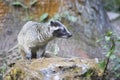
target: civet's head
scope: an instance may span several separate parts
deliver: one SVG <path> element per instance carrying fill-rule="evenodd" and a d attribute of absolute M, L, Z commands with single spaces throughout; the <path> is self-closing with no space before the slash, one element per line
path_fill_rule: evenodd
<path fill-rule="evenodd" d="M 52 28 L 51 28 L 53 36 L 55 37 L 62 38 L 68 38 L 72 36 L 72 35 L 68 30 L 61 22 L 57 21 L 52 21 L 51 20 L 50 25 Z"/>

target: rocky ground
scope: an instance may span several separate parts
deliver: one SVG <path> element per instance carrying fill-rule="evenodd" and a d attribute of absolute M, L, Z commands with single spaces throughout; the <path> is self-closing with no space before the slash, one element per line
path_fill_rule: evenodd
<path fill-rule="evenodd" d="M 65 54 L 66 55 L 73 56 L 77 56 L 81 58 L 86 58 L 82 60 L 87 61 L 88 58 L 93 58 L 96 57 L 96 56 L 101 58 L 102 56 L 98 53 L 102 50 L 101 49 L 99 50 L 95 47 L 97 46 L 92 44 L 95 44 L 95 40 L 99 35 L 100 34 L 95 34 L 91 32 L 92 30 L 97 31 L 97 30 L 100 31 L 100 29 L 104 28 L 105 27 L 104 24 L 105 23 L 103 19 L 106 19 L 104 18 L 105 16 L 98 15 L 97 18 L 95 14 L 93 15 L 96 17 L 93 17 L 89 14 L 86 14 L 81 17 L 79 16 L 81 20 L 81 23 L 76 25 L 75 23 L 73 28 L 75 29 L 73 31 L 76 35 L 76 33 L 80 32 L 79 34 L 70 40 L 61 40 L 57 43 L 62 46 L 60 47 L 61 51 L 60 52 L 60 56 L 64 56 L 63 52 L 64 53 L 65 51 L 69 53 L 70 54 Z M 0 1 L 0 65 L 2 73 L 4 74 L 5 68 L 7 68 L 7 66 L 2 63 L 6 63 L 11 66 L 12 66 L 11 63 L 15 63 L 15 62 L 19 63 L 20 62 L 15 61 L 21 58 L 19 53 L 18 55 L 18 50 L 16 49 L 11 50 L 13 51 L 8 52 L 8 50 L 17 44 L 17 35 L 21 28 L 25 22 L 23 18 L 24 18 L 25 18 L 25 14 L 23 9 L 19 8 L 17 9 L 10 6 L 6 5 L 7 4 Z M 28 66 L 23 66 L 24 70 L 21 71 L 21 68 L 18 69 L 17 70 L 15 66 L 13 70 L 12 68 L 13 73 L 10 71 L 9 70 L 7 75 L 6 73 L 7 78 L 10 79 L 18 75 L 20 78 L 25 76 L 26 67 L 29 68 L 30 65 L 31 67 L 33 63 L 27 63 L 27 65 Z M 118 33 L 120 33 L 120 21 L 119 14 L 117 14 L 118 16 L 116 17 L 116 14 L 112 14 L 109 16 L 109 17 L 113 26 L 114 31 Z M 99 26 L 102 26 L 102 28 L 94 27 L 98 23 L 98 24 L 101 23 L 98 18 L 102 17 L 103 23 L 103 24 Z M 92 18 L 94 22 L 94 18 L 97 21 L 98 19 L 98 22 L 96 22 L 96 24 L 89 22 L 88 15 L 91 16 L 90 19 L 91 22 Z M 62 70 L 66 70 L 67 71 L 71 70 L 70 67 L 65 65 L 65 69 L 63 66 Z M 72 61 L 68 59 L 66 60 L 62 59 L 63 64 L 65 60 L 66 64 L 68 63 L 66 61 L 70 62 L 71 65 Z M 37 64 L 41 66 L 39 62 L 44 61 L 39 59 L 35 61 L 37 61 Z M 17 67 L 22 65 L 25 64 L 23 60 L 21 63 L 22 64 L 16 64 Z M 60 73 L 56 73 L 52 75 L 52 76 L 56 76 L 62 74 Z M 38 73 L 40 73 L 35 71 L 40 69 L 37 69 L 39 68 L 34 69 L 36 75 L 34 75 L 35 77 Z M 93 34 L 97 37 L 95 39 L 94 37 L 92 41 L 91 38 L 92 36 L 93 38 Z M 52 61 L 54 64 L 54 61 L 60 61 L 59 58 Z M 85 6 L 88 7 L 88 12 L 91 4 L 92 5 L 91 3 L 89 6 Z M 78 31 L 78 27 L 76 27 L 74 26 L 78 26 L 79 24 L 80 26 Z M 82 65 L 84 66 L 86 66 L 87 62 L 84 62 L 86 63 Z M 50 65 L 51 67 L 51 64 L 44 64 L 45 65 L 49 66 Z M 76 70 L 76 67 L 73 67 L 71 68 Z M 27 78 L 27 76 L 31 76 L 32 74 L 28 75 L 24 78 Z M 101 34 L 102 32 L 103 31 L 107 29 L 103 29 L 102 31 L 101 29 Z M 77 66 L 77 69 L 82 67 Z M 20 17 L 19 15 L 24 15 L 24 17 L 22 16 Z M 49 75 L 50 74 L 48 70 L 48 72 L 46 71 Z M 78 6 L 83 8 L 85 8 L 82 6 Z M 98 13 L 100 12 L 98 11 L 94 8 Z M 94 13 L 92 11 L 88 13 Z M 83 12 L 82 14 L 86 13 L 87 12 Z M 8 0 L 3 0 L 7 2 Z M 90 28 L 89 26 L 94 26 Z M 34 7 L 33 10 L 32 12 L 34 12 Z M 78 75 L 78 74 L 75 73 L 75 75 Z M 77 40 L 81 40 L 80 42 Z M 44 74 L 43 72 L 42 76 L 43 78 L 43 74 Z M 71 75 L 72 77 L 73 79 L 73 75 Z M 80 76 L 77 76 L 76 80 L 77 78 Z M 37 17 L 40 16 L 39 14 Z M 90 59 L 88 62 L 91 61 Z M 66 77 L 68 74 L 67 72 Z M 63 77 L 65 76 L 60 75 Z M 85 25 L 85 27 L 82 26 Z M 26 72 L 29 73 L 29 72 L 30 71 Z M 51 77 L 51 75 L 50 76 L 47 77 Z M 65 48 L 62 47 L 64 46 Z M 17 55 L 18 57 L 15 56 Z M 73 61 L 75 62 L 74 59 Z M 22 75 L 20 74 L 23 73 Z M 101 11 L 100 13 L 102 13 Z M 17 17 L 16 15 L 17 13 Z M 22 21 L 21 19 L 22 17 Z M 96 31 L 95 33 L 97 33 Z M 44 62 L 46 63 L 46 61 Z M 90 65 L 92 65 L 91 63 Z M 57 77 L 53 77 L 55 78 Z M 58 76 L 57 78 L 59 78 Z M 13 0 L 10 0 L 11 1 Z M 98 7 L 97 8 L 98 10 Z M 111 16 L 112 15 L 112 18 Z M 90 54 L 90 57 L 89 56 Z M 48 61 L 49 63 L 49 60 Z M 16 73 L 17 72 L 19 73 Z"/>
<path fill-rule="evenodd" d="M 115 31 L 116 32 L 119 34 L 120 34 L 120 14 L 119 13 L 109 12 L 108 11 L 108 16 L 110 20 L 111 24 L 112 24 Z"/>
<path fill-rule="evenodd" d="M 21 60 L 17 61 L 15 65 L 9 70 L 7 72 L 4 76 L 4 79 L 7 80 L 95 80 L 99 79 L 98 76 L 99 78 L 102 74 L 102 69 L 101 71 L 97 64 L 98 62 L 98 60 L 96 59 L 83 59 L 72 57 L 74 58 L 66 58 L 56 57 L 54 58 L 44 58 L 36 59 L 31 61 L 25 60 Z M 89 75 L 86 75 L 87 74 Z M 94 76 L 91 76 L 92 75 Z M 89 77 L 90 76 L 92 77 Z"/>

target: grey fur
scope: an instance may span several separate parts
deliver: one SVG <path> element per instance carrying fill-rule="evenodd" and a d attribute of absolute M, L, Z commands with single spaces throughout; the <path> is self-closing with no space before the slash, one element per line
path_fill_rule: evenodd
<path fill-rule="evenodd" d="M 63 38 L 67 38 L 72 36 L 71 35 L 70 32 L 66 29 L 64 25 L 58 21 L 55 22 L 57 23 L 56 25 L 54 21 L 53 21 L 49 23 L 40 23 L 32 21 L 30 21 L 26 23 L 23 27 L 18 35 L 18 46 L 21 54 L 21 52 L 24 52 L 23 57 L 23 58 L 27 58 L 29 59 L 39 57 L 44 55 L 45 50 L 46 46 L 48 43 L 48 42 L 52 40 L 56 37 L 57 37 L 59 36 L 54 36 L 53 33 L 58 35 L 57 31 L 59 28 L 59 32 L 60 32 L 60 30 L 64 29 L 64 32 L 67 34 L 63 34 L 65 35 L 62 34 L 60 33 L 61 35 L 60 37 L 62 38 L 62 35 L 64 36 Z M 39 55 L 39 56 L 37 55 L 38 53 Z M 37 52 L 39 51 L 40 53 Z"/>

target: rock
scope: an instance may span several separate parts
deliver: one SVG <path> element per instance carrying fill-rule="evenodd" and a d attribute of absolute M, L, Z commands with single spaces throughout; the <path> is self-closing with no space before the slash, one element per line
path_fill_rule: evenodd
<path fill-rule="evenodd" d="M 117 19 L 119 16 L 120 18 L 120 14 L 113 12 L 107 12 L 107 14 L 109 18 L 111 21 Z"/>
<path fill-rule="evenodd" d="M 0 80 L 3 80 L 3 77 L 1 73 L 0 74 Z"/>
<path fill-rule="evenodd" d="M 106 45 L 105 41 L 98 43 L 95 41 L 102 39 L 108 31 L 112 31 L 112 27 L 110 23 L 107 15 L 105 11 L 104 10 L 102 0 L 63 0 L 65 1 L 61 1 L 63 5 L 60 6 L 58 14 L 62 14 L 59 16 L 64 15 L 61 17 L 57 19 L 60 19 L 65 24 L 73 35 L 70 39 L 66 40 L 61 39 L 57 39 L 57 40 L 52 42 L 52 43 L 57 45 L 59 49 L 58 54 L 58 56 L 67 57 L 74 57 L 72 56 L 81 57 L 80 54 L 84 52 L 78 52 L 81 50 L 82 50 L 91 58 L 96 58 L 104 59 L 105 55 L 101 53 L 105 53 L 104 52 L 103 46 Z"/>
<path fill-rule="evenodd" d="M 54 58 L 45 58 L 35 59 L 30 61 L 26 60 L 21 60 L 17 61 L 15 65 L 9 70 L 8 71 L 4 77 L 5 80 L 83 80 L 82 74 L 83 76 L 87 71 L 92 70 L 96 73 L 95 74 L 99 75 L 101 74 L 101 70 L 99 69 L 97 63 L 99 62 L 95 59 L 88 59 L 72 58 L 63 58 L 58 57 Z"/>
<path fill-rule="evenodd" d="M 103 58 L 104 56 L 102 53 L 104 52 L 103 48 L 104 44 L 101 43 L 101 45 L 95 41 L 103 38 L 104 34 L 108 31 L 111 30 L 111 26 L 107 16 L 103 8 L 102 0 L 66 0 L 62 1 L 56 0 L 58 1 L 53 1 L 45 0 L 47 1 L 39 0 L 38 1 L 38 3 L 30 8 L 29 11 L 29 16 L 34 20 L 39 22 L 39 19 L 42 14 L 47 13 L 50 15 L 50 18 L 54 16 L 56 15 L 54 14 L 60 14 L 57 16 L 61 16 L 59 19 L 61 18 L 61 21 L 70 29 L 73 34 L 73 36 L 71 39 L 67 40 L 60 39 L 60 40 L 53 41 L 53 44 L 57 43 L 55 44 L 59 47 L 56 47 L 60 50 L 53 50 L 52 54 L 53 53 L 56 52 L 60 55 L 58 56 L 66 57 L 77 56 L 81 57 L 79 53 L 77 53 L 81 50 L 83 50 L 91 58 L 95 58 L 95 57 L 99 58 Z M 8 50 L 17 44 L 17 40 L 15 41 L 14 41 L 17 37 L 17 35 L 19 31 L 25 22 L 24 20 L 27 18 L 26 13 L 22 7 L 18 7 L 20 8 L 11 5 L 14 0 L 2 0 L 0 7 L 1 10 L 4 11 L 2 15 L 0 15 L 4 18 L 2 20 L 0 16 L 0 29 L 2 29 L 2 33 L 0 35 L 0 49 L 5 51 Z M 27 4 L 31 3 L 31 0 L 26 1 L 24 0 L 17 0 L 23 3 Z M 8 33 L 12 33 L 10 34 L 12 35 L 7 35 Z M 66 14 L 62 16 L 61 15 L 61 14 Z M 11 32 L 9 31 L 6 30 L 11 30 Z M 4 1 L 4 5 L 3 3 Z"/>
<path fill-rule="evenodd" d="M 10 54 L 11 55 L 7 55 L 4 60 L 6 63 L 6 65 L 10 67 L 10 66 L 14 65 L 16 61 L 20 60 L 22 58 L 20 54 L 18 53 L 18 49 L 16 49 L 12 50 L 12 51 L 7 53 L 6 51 L 6 54 Z"/>

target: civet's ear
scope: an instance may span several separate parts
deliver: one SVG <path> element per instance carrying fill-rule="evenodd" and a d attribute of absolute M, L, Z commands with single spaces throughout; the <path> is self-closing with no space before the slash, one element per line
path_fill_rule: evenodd
<path fill-rule="evenodd" d="M 53 26 L 56 24 L 52 21 L 50 21 L 50 25 Z"/>

